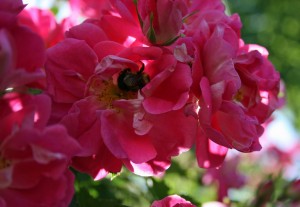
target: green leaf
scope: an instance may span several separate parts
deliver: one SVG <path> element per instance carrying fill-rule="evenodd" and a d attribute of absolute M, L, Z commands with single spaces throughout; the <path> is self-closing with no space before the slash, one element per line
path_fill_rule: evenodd
<path fill-rule="evenodd" d="M 153 25 L 153 19 L 154 17 L 152 12 L 150 15 L 150 25 L 149 29 L 147 33 L 147 37 L 150 42 L 154 44 L 156 44 L 156 36 L 155 31 Z"/>
<path fill-rule="evenodd" d="M 181 35 L 179 35 L 175 37 L 174 38 L 169 40 L 162 44 L 164 46 L 168 46 L 174 43 L 177 39 L 181 37 Z"/>
<path fill-rule="evenodd" d="M 113 180 L 121 174 L 122 173 L 110 173 L 111 177 L 110 180 L 112 181 Z"/>
<path fill-rule="evenodd" d="M 164 179 L 160 179 L 148 178 L 148 182 L 147 183 L 149 188 L 149 192 L 152 194 L 154 199 L 156 200 L 161 199 L 167 196 L 170 189 L 166 184 L 164 181 Z"/>
<path fill-rule="evenodd" d="M 136 11 L 140 25 L 140 26 L 143 31 L 143 26 L 144 24 L 140 15 L 138 11 L 137 2 L 137 0 L 134 0 L 135 8 L 136 6 Z"/>
<path fill-rule="evenodd" d="M 43 92 L 41 89 L 33 88 L 28 88 L 28 93 L 33 94 L 35 95 L 40 94 Z"/>

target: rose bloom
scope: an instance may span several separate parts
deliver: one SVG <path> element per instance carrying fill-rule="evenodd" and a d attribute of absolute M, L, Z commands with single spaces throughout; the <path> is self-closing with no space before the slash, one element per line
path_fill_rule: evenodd
<path fill-rule="evenodd" d="M 72 26 L 74 25 L 74 21 L 70 18 L 71 17 L 63 19 L 59 24 L 56 20 L 54 15 L 50 10 L 46 10 L 37 8 L 26 8 L 19 14 L 18 19 L 19 24 L 29 27 L 32 31 L 41 36 L 44 42 L 46 48 L 53 46 L 64 38 L 64 32 Z"/>
<path fill-rule="evenodd" d="M 139 2 L 136 6 L 133 2 L 123 1 L 110 1 L 109 6 L 102 10 L 100 21 L 89 20 L 82 25 L 71 29 L 67 37 L 84 40 L 95 51 L 99 62 L 108 55 L 115 55 L 132 60 L 132 54 L 126 53 L 130 50 L 120 52 L 120 45 L 132 48 L 137 46 L 144 47 L 148 45 L 159 45 L 165 60 L 167 52 L 169 61 L 172 55 L 178 62 L 183 64 L 187 70 L 191 70 L 192 80 L 188 103 L 185 107 L 185 113 L 194 117 L 199 124 L 196 141 L 196 153 L 199 167 L 217 167 L 223 162 L 228 149 L 234 149 L 244 152 L 257 151 L 261 149 L 259 138 L 263 131 L 261 124 L 272 112 L 277 106 L 277 91 L 273 89 L 278 77 L 274 76 L 273 80 L 261 80 L 268 74 L 276 74 L 271 66 L 264 72 L 253 72 L 246 76 L 244 67 L 248 67 L 248 71 L 254 70 L 258 71 L 269 62 L 264 61 L 265 57 L 257 58 L 256 62 L 262 64 L 259 68 L 250 63 L 251 55 L 246 55 L 247 46 L 244 47 L 240 40 L 240 30 L 242 25 L 238 15 L 227 16 L 224 12 L 225 8 L 221 1 L 188 1 L 177 2 L 170 7 L 166 6 L 170 2 L 166 0 L 157 4 L 150 1 Z M 147 112 L 155 114 L 164 112 L 166 105 L 149 108 L 149 106 L 154 106 L 161 94 L 148 94 L 146 85 L 141 91 L 143 99 L 142 103 L 143 107 Z M 149 62 L 145 68 L 145 73 L 151 76 L 151 62 L 160 62 L 163 58 L 145 57 L 140 56 L 132 62 L 140 61 Z M 164 14 L 162 7 L 170 9 L 170 19 L 163 18 Z M 70 108 L 65 101 L 64 108 L 61 103 L 59 113 Z M 255 80 L 257 86 L 253 87 L 254 76 L 262 77 Z M 248 62 L 243 59 L 243 55 L 249 58 Z M 98 34 L 97 38 L 89 33 Z M 115 43 L 106 43 L 106 39 Z M 182 103 L 186 103 L 186 99 L 181 99 Z M 257 91 L 255 96 L 251 91 Z M 251 105 L 246 103 L 251 99 Z M 167 43 L 172 45 L 163 47 Z M 171 27 L 169 22 L 174 22 Z M 84 77 L 85 82 L 88 77 Z M 54 78 L 60 82 L 59 78 Z M 172 96 L 168 95 L 167 99 Z"/>
<path fill-rule="evenodd" d="M 192 74 L 193 80 L 190 97 L 190 103 L 186 108 L 186 113 L 195 117 L 199 122 L 198 136 L 196 140 L 196 151 L 198 163 L 200 167 L 218 167 L 223 161 L 228 149 L 235 149 L 242 152 L 249 152 L 261 150 L 259 139 L 263 132 L 262 124 L 278 106 L 278 99 L 277 99 L 279 83 L 279 78 L 278 74 L 267 59 L 267 56 L 259 53 L 262 49 L 258 46 L 257 47 L 244 45 L 240 39 L 240 35 L 241 23 L 238 15 L 227 16 L 224 12 L 224 8 L 217 4 L 201 4 L 207 8 L 203 10 L 198 6 L 193 15 L 188 16 L 185 20 L 185 37 L 176 41 L 173 47 L 175 56 L 178 61 L 190 64 L 192 68 Z"/>
<path fill-rule="evenodd" d="M 167 0 L 156 1 L 147 0 L 143 1 L 137 1 L 137 10 L 141 23 L 142 30 L 144 34 L 152 44 L 165 45 L 171 44 L 173 42 L 181 35 L 179 33 L 182 28 L 183 24 L 183 18 L 187 13 L 187 3 L 184 1 L 177 0 L 173 1 Z"/>
<path fill-rule="evenodd" d="M 239 54 L 234 60 L 236 68 L 241 78 L 242 82 L 242 86 L 239 90 L 235 98 L 247 108 L 247 114 L 257 117 L 257 118 L 260 123 L 264 123 L 270 117 L 274 110 L 280 107 L 280 101 L 278 98 L 280 87 L 280 77 L 279 72 L 277 72 L 272 64 L 268 59 L 268 51 L 264 47 L 257 45 L 252 44 L 246 45 L 241 41 L 240 42 Z"/>
<path fill-rule="evenodd" d="M 108 0 L 101 0 L 103 1 L 95 0 L 70 0 L 69 3 L 72 10 L 72 14 L 71 15 L 75 16 L 82 15 L 83 17 L 96 18 L 100 18 L 102 15 L 103 10 L 110 8 L 110 5 Z"/>
<path fill-rule="evenodd" d="M 190 102 L 186 107 L 186 113 L 195 117 L 199 122 L 198 135 L 196 141 L 196 153 L 199 166 L 207 168 L 219 166 L 224 160 L 228 148 L 233 148 L 243 152 L 255 151 L 261 149 L 257 139 L 262 134 L 262 129 L 256 118 L 248 115 L 245 110 L 235 103 L 234 99 L 241 85 L 241 80 L 237 71 L 234 65 L 234 59 L 238 54 L 241 23 L 238 15 L 227 16 L 224 12 L 225 6 L 219 1 L 211 1 L 195 2 L 190 3 L 188 9 L 189 15 L 185 19 L 183 33 L 185 37 L 177 40 L 173 46 L 174 55 L 178 61 L 191 65 L 193 82 L 191 87 Z M 235 125 L 235 129 L 231 128 Z"/>
<path fill-rule="evenodd" d="M 43 87 L 44 74 L 41 70 L 45 57 L 45 51 L 42 39 L 36 34 L 26 27 L 22 26 L 18 23 L 18 15 L 24 7 L 21 1 L 7 1 L 5 0 L 0 2 L 0 94 L 0 170 L 0 206 L 7 207 L 23 206 L 27 207 L 44 206 L 55 206 L 60 207 L 69 205 L 73 196 L 74 190 L 74 175 L 67 169 L 70 163 L 71 157 L 80 151 L 80 147 L 76 141 L 68 135 L 66 129 L 61 125 L 56 124 L 52 126 L 46 127 L 50 115 L 51 105 L 50 98 L 45 95 L 31 95 L 27 92 L 31 87 L 42 89 Z"/>
<path fill-rule="evenodd" d="M 227 148 L 234 148 L 240 151 L 247 152 L 261 149 L 257 140 L 262 131 L 257 120 L 253 117 L 248 116 L 243 108 L 236 104 L 233 98 L 241 86 L 241 80 L 238 73 L 235 68 L 233 59 L 237 56 L 239 45 L 239 40 L 241 23 L 237 15 L 230 16 L 226 16 L 222 10 L 218 9 L 209 9 L 187 19 L 187 23 L 186 38 L 178 41 L 174 49 L 177 59 L 184 61 L 188 60 L 192 65 L 193 82 L 192 86 L 190 102 L 186 110 L 187 114 L 192 115 L 199 121 L 198 137 L 196 140 L 196 151 L 198 163 L 200 167 L 215 167 L 220 165 L 223 161 L 227 152 Z M 200 26 L 194 27 L 195 21 Z"/>
<path fill-rule="evenodd" d="M 161 200 L 155 201 L 152 203 L 151 207 L 196 207 L 196 206 L 177 195 L 171 195 L 166 197 Z"/>
<path fill-rule="evenodd" d="M 265 73 L 260 75 L 256 72 L 245 75 L 241 65 L 249 63 L 239 59 L 245 50 L 240 40 L 241 23 L 238 15 L 227 16 L 224 12 L 224 6 L 221 1 L 187 1 L 177 2 L 170 7 L 167 0 L 156 4 L 149 1 L 141 2 L 136 5 L 133 1 L 111 1 L 101 4 L 101 19 L 88 19 L 82 24 L 71 28 L 66 34 L 66 39 L 48 50 L 46 68 L 48 83 L 48 93 L 52 96 L 54 107 L 51 120 L 52 123 L 59 121 L 67 127 L 70 134 L 81 143 L 84 149 L 81 155 L 73 159 L 75 168 L 100 179 L 110 172 L 119 172 L 123 164 L 133 172 L 143 175 L 160 175 L 170 164 L 170 158 L 190 148 L 192 143 L 196 142 L 196 153 L 199 167 L 218 167 L 223 161 L 229 148 L 245 152 L 257 151 L 261 149 L 259 138 L 263 131 L 261 124 L 263 120 L 256 111 L 264 109 L 264 117 L 268 117 L 275 106 L 276 98 L 267 103 L 266 93 L 276 97 L 276 89 L 261 86 L 266 82 L 259 78 L 255 80 L 259 90 L 246 88 L 253 82 L 252 76 L 265 77 Z M 260 95 L 253 99 L 257 106 L 246 107 L 248 96 L 247 91 L 259 91 Z M 162 8 L 168 8 L 170 12 L 170 19 L 166 20 Z M 174 132 L 169 129 L 180 125 Z M 176 119 L 181 120 L 176 123 L 171 122 Z M 253 65 L 249 64 L 249 72 Z M 164 122 L 164 128 L 159 124 Z M 272 73 L 273 69 L 267 69 Z"/>
<path fill-rule="evenodd" d="M 42 206 L 55 206 L 60 207 L 69 205 L 73 196 L 74 190 L 74 176 L 68 169 L 71 157 L 80 150 L 78 143 L 68 135 L 66 129 L 61 125 L 55 125 L 48 127 L 44 127 L 50 114 L 50 98 L 44 95 L 33 96 L 14 93 L 7 93 L 1 97 L 0 102 L 1 109 L 0 118 L 0 127 L 1 131 L 0 140 L 0 171 L 1 177 L 0 186 L 0 206 L 6 207 L 23 206 L 27 207 Z"/>
<path fill-rule="evenodd" d="M 54 110 L 52 116 L 52 121 L 59 120 L 65 125 L 72 136 L 77 139 L 83 148 L 82 153 L 73 159 L 73 166 L 80 171 L 88 173 L 96 179 L 101 179 L 110 172 L 116 173 L 120 171 L 123 164 L 133 172 L 140 175 L 158 175 L 164 172 L 170 165 L 170 158 L 190 148 L 195 137 L 197 122 L 191 117 L 186 117 L 182 111 L 187 101 L 192 79 L 190 70 L 187 64 L 179 63 L 172 54 L 157 47 L 144 47 L 138 46 L 127 47 L 110 39 L 111 32 L 103 29 L 101 20 L 88 20 L 83 23 L 70 29 L 66 34 L 66 39 L 52 48 L 48 49 L 47 54 L 46 70 L 48 82 L 48 93 L 52 96 L 54 103 Z M 111 38 L 116 39 L 113 35 Z"/>
<path fill-rule="evenodd" d="M 236 98 L 241 86 L 241 79 L 237 70 L 234 64 L 234 58 L 238 56 L 241 23 L 238 15 L 227 16 L 224 12 L 225 6 L 219 1 L 196 1 L 176 3 L 170 9 L 170 19 L 161 24 L 164 14 L 161 8 L 165 8 L 169 1 L 163 1 L 158 4 L 148 1 L 137 3 L 138 19 L 135 13 L 128 4 L 122 3 L 123 7 L 119 6 L 114 8 L 117 15 L 109 14 L 102 16 L 100 24 L 107 34 L 108 38 L 121 44 L 128 44 L 127 40 L 131 38 L 130 46 L 148 44 L 160 45 L 163 50 L 173 54 L 177 61 L 189 65 L 192 75 L 193 82 L 191 86 L 191 92 L 189 95 L 189 103 L 185 108 L 185 114 L 194 116 L 199 123 L 197 131 L 198 135 L 196 141 L 196 150 L 199 166 L 204 167 L 215 167 L 220 165 L 224 159 L 228 148 L 233 148 L 243 152 L 257 151 L 261 148 L 258 139 L 263 130 L 257 118 L 247 113 L 246 110 L 236 103 Z M 227 124 L 229 119 L 234 121 L 237 130 L 233 130 L 231 125 Z M 173 22 L 175 26 L 169 28 L 169 20 Z M 164 39 L 159 42 L 156 41 L 156 37 Z M 172 44 L 167 47 L 162 47 L 162 45 Z M 178 37 L 179 33 L 185 37 Z M 182 24 L 182 17 L 185 16 Z M 148 42 L 144 37 L 148 37 Z M 139 29 L 139 20 L 141 24 Z M 141 37 L 141 28 L 143 33 Z"/>
<path fill-rule="evenodd" d="M 45 88 L 45 83 L 43 78 L 44 74 L 41 68 L 43 66 L 45 59 L 45 50 L 42 39 L 28 28 L 20 25 L 17 21 L 19 12 L 24 8 L 22 1 L 12 1 L 4 0 L 0 2 L 0 75 L 0 90 L 3 91 L 9 88 L 17 88 L 27 84 L 28 87 L 41 88 Z"/>

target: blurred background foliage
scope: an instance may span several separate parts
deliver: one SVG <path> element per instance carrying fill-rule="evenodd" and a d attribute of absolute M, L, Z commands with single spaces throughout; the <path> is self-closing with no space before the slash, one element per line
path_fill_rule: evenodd
<path fill-rule="evenodd" d="M 169 195 L 177 194 L 189 201 L 198 207 L 200 207 L 207 202 L 218 200 L 217 194 L 219 183 L 215 180 L 210 184 L 203 183 L 203 179 L 206 170 L 198 168 L 193 150 L 180 155 L 173 160 L 172 166 L 168 169 L 165 175 L 161 177 L 141 177 L 133 174 L 124 168 L 122 172 L 118 175 L 110 175 L 100 181 L 94 181 L 87 175 L 75 172 L 76 178 L 75 186 L 76 192 L 70 207 L 149 207 L 154 200 L 160 200 Z M 299 195 L 300 187 L 300 180 L 286 180 L 279 171 L 275 173 L 266 172 L 266 167 L 258 165 L 258 160 L 245 155 L 237 167 L 238 172 L 245 177 L 247 184 L 238 189 L 231 188 L 229 192 L 229 197 L 226 197 L 221 201 L 231 207 L 295 207 L 300 205 L 300 199 Z M 233 173 L 231 180 L 238 179 Z M 232 169 L 228 169 L 230 174 Z"/>
<path fill-rule="evenodd" d="M 286 85 L 287 91 L 287 103 L 294 113 L 295 122 L 294 122 L 298 129 L 300 128 L 300 48 L 300 0 L 253 0 L 249 1 L 241 0 L 228 0 L 226 1 L 229 11 L 232 13 L 238 13 L 242 20 L 243 25 L 242 32 L 242 37 L 246 43 L 255 43 L 264 46 L 269 50 L 269 58 L 280 73 Z"/>
<path fill-rule="evenodd" d="M 204 202 L 216 200 L 216 186 L 214 185 L 202 187 L 202 177 L 205 171 L 205 170 L 199 168 L 193 151 L 189 151 L 174 159 L 172 165 L 163 177 L 141 177 L 133 174 L 124 168 L 119 175 L 111 175 L 100 181 L 94 182 L 89 176 L 76 172 L 75 171 L 76 179 L 75 188 L 77 190 L 70 207 L 92 207 L 96 206 L 117 207 L 149 207 L 154 200 L 159 200 L 169 195 L 177 194 L 196 205 L 199 206 Z"/>

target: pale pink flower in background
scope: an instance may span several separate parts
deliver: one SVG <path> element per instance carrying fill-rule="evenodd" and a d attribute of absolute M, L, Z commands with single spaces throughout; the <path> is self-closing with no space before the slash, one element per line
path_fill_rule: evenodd
<path fill-rule="evenodd" d="M 95 18 L 99 18 L 102 16 L 102 12 L 106 9 L 110 8 L 109 3 L 109 1 L 100 0 L 70 0 L 69 3 L 72 11 L 72 15 L 81 15 L 85 17 Z"/>
<path fill-rule="evenodd" d="M 229 207 L 223 203 L 215 201 L 210 201 L 212 202 L 207 202 L 202 204 L 202 207 Z"/>
<path fill-rule="evenodd" d="M 228 159 L 227 158 L 221 166 L 221 167 L 216 169 L 216 168 L 207 169 L 202 179 L 203 183 L 207 185 L 214 183 L 217 183 L 217 200 L 222 202 L 224 198 L 228 197 L 228 190 L 231 188 L 239 188 L 246 184 L 246 177 L 239 172 L 238 170 L 238 166 L 240 159 L 238 156 L 233 156 Z"/>
<path fill-rule="evenodd" d="M 262 150 L 258 153 L 248 155 L 248 156 L 252 163 L 257 163 L 266 174 L 280 175 L 287 179 L 294 179 L 298 177 L 299 166 L 297 164 L 300 153 L 300 145 L 298 141 L 298 136 L 296 133 L 295 136 L 297 136 L 292 138 L 287 136 L 292 136 L 294 135 L 281 136 L 283 135 L 277 135 L 281 140 L 283 136 L 286 139 L 283 140 L 284 144 L 281 142 L 276 140 L 276 137 L 267 131 L 260 137 L 262 144 Z M 264 123 L 264 126 L 267 130 L 270 125 L 274 123 L 272 115 L 268 122 Z M 276 127 L 277 126 L 271 126 Z"/>
<path fill-rule="evenodd" d="M 47 48 L 52 46 L 56 44 L 64 38 L 64 32 L 76 23 L 72 22 L 71 18 L 67 18 L 63 19 L 61 23 L 58 23 L 54 15 L 50 10 L 35 8 L 26 8 L 19 14 L 18 19 L 19 23 L 23 25 L 27 26 L 34 32 L 42 37 Z"/>

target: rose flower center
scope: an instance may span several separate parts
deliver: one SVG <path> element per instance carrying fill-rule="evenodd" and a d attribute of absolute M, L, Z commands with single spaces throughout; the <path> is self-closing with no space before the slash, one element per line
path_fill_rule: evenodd
<path fill-rule="evenodd" d="M 131 69 L 127 68 L 121 71 L 115 79 L 113 78 L 106 80 L 104 80 L 97 76 L 93 77 L 89 85 L 89 93 L 97 97 L 97 100 L 106 108 L 110 109 L 115 108 L 112 103 L 117 100 L 123 99 L 127 100 L 132 99 L 137 99 L 137 91 L 143 88 L 150 80 L 149 76 L 143 72 L 143 67 L 137 72 L 132 72 Z"/>
<path fill-rule="evenodd" d="M 6 168 L 10 166 L 10 161 L 4 158 L 0 155 L 0 169 L 2 169 Z"/>

